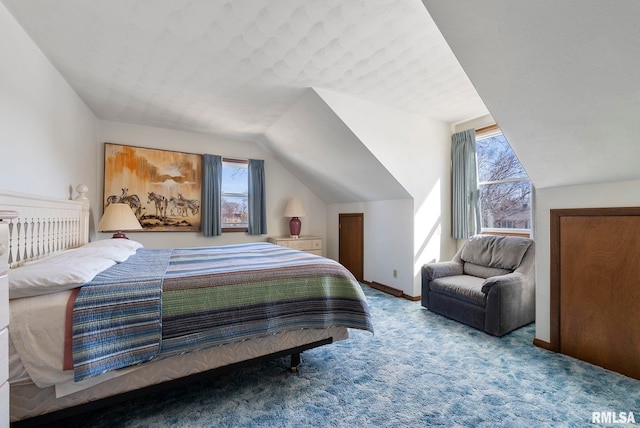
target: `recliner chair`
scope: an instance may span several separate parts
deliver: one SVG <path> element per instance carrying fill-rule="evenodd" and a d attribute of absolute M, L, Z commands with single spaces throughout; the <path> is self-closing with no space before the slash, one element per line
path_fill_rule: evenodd
<path fill-rule="evenodd" d="M 468 239 L 451 261 L 425 264 L 422 269 L 422 306 L 434 312 L 497 336 L 502 336 L 507 333 L 535 321 L 535 283 L 534 266 L 535 250 L 533 240 L 521 237 L 484 235 L 476 235 Z"/>

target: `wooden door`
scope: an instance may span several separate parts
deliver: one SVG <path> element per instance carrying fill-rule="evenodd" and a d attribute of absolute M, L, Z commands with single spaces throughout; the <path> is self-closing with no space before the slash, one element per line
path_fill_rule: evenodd
<path fill-rule="evenodd" d="M 636 321 L 640 310 L 640 216 L 618 215 L 566 215 L 559 218 L 559 344 L 560 352 L 640 380 L 640 324 Z"/>
<path fill-rule="evenodd" d="M 358 281 L 363 281 L 364 249 L 364 225 L 362 213 L 351 213 L 347 214 L 339 214 L 339 262 L 349 270 L 355 277 Z"/>

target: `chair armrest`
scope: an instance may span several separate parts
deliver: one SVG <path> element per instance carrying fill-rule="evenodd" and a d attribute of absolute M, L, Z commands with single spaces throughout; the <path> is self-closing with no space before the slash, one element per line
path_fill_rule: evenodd
<path fill-rule="evenodd" d="M 485 280 L 482 287 L 481 291 L 485 294 L 489 292 L 492 287 L 519 286 L 522 286 L 527 278 L 522 273 L 516 272 L 490 277 Z"/>
<path fill-rule="evenodd" d="M 487 278 L 482 287 L 482 292 L 486 293 L 485 320 L 485 331 L 496 336 L 501 336 L 519 327 L 535 321 L 535 279 L 518 271 L 511 273 Z"/>
<path fill-rule="evenodd" d="M 463 275 L 463 268 L 462 264 L 452 261 L 445 261 L 447 262 L 428 263 L 423 266 L 423 275 L 426 275 L 427 280 L 433 280 L 442 277 L 450 276 L 455 275 Z"/>

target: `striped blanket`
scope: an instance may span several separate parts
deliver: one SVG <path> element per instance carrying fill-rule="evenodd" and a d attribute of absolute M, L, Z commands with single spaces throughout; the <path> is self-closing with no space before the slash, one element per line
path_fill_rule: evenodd
<path fill-rule="evenodd" d="M 337 326 L 373 331 L 365 298 L 359 284 L 345 268 L 333 260 L 267 243 L 255 243 L 212 247 L 159 250 L 141 249 L 127 260 L 103 272 L 79 291 L 73 310 L 73 356 L 76 381 L 112 370 L 192 351 L 286 331 L 310 328 L 322 329 Z"/>

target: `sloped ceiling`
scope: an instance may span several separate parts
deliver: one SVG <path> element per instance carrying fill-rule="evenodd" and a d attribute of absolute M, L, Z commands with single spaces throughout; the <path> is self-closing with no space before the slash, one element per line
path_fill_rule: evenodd
<path fill-rule="evenodd" d="M 283 162 L 326 201 L 376 200 L 406 194 L 394 179 L 353 135 L 345 131 L 344 123 L 309 92 L 313 88 L 323 88 L 402 111 L 445 122 L 457 122 L 487 114 L 487 110 L 430 17 L 420 0 L 252 0 L 248 1 L 200 0 L 149 1 L 145 0 L 0 0 L 99 119 L 213 134 L 221 136 L 259 141 L 274 151 Z M 294 153 L 310 152 L 310 141 L 319 146 L 312 150 L 327 153 L 315 159 L 312 168 L 302 167 Z M 281 125 L 292 115 L 301 114 L 298 123 L 307 125 L 296 129 L 299 139 L 289 140 Z M 336 158 L 358 168 L 336 170 Z M 370 170 L 368 191 L 363 184 L 364 172 Z M 305 151 L 299 146 L 307 142 Z"/>
<path fill-rule="evenodd" d="M 633 0 L 604 1 L 598 0 L 487 0 L 480 2 L 472 0 L 423 0 L 424 4 L 494 118 L 503 131 L 535 185 L 539 188 L 640 178 L 638 163 L 640 156 L 640 32 L 637 28 L 640 11 L 640 2 Z"/>
<path fill-rule="evenodd" d="M 360 201 L 373 201 L 411 198 L 409 194 L 315 91 L 311 88 L 301 97 L 299 101 L 274 124 L 265 134 L 264 144 L 273 151 L 292 172 L 326 203 L 342 203 Z"/>

